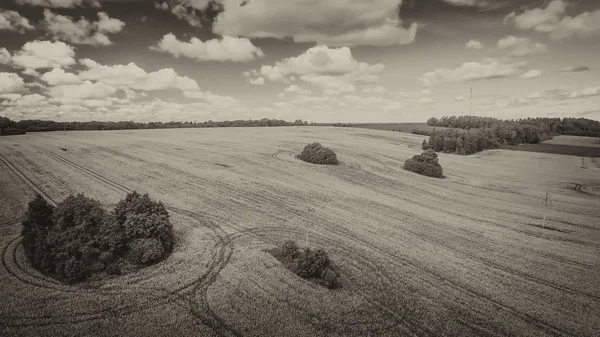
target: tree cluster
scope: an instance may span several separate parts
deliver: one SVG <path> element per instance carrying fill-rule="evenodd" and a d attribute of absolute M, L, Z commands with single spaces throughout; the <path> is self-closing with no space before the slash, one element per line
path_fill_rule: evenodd
<path fill-rule="evenodd" d="M 286 263 L 295 274 L 303 278 L 317 280 L 322 284 L 329 288 L 335 288 L 338 284 L 338 274 L 334 266 L 327 253 L 322 249 L 312 250 L 308 248 L 300 249 L 294 241 L 288 240 L 281 245 L 281 254 Z"/>
<path fill-rule="evenodd" d="M 404 169 L 423 175 L 431 177 L 442 178 L 443 176 L 443 170 L 439 162 L 438 157 L 436 152 L 431 149 L 426 149 L 422 154 L 413 156 L 413 157 L 406 160 L 404 165 Z"/>
<path fill-rule="evenodd" d="M 0 117 L 0 129 L 4 130 L 11 129 L 23 132 L 60 131 L 87 130 L 118 130 L 141 129 L 158 129 L 181 128 L 201 128 L 224 127 L 265 127 L 288 126 L 304 126 L 309 124 L 299 119 L 292 123 L 283 120 L 273 119 L 248 120 L 218 121 L 216 122 L 211 120 L 199 123 L 190 121 L 184 122 L 157 122 L 141 123 L 130 121 L 108 122 L 97 121 L 81 122 L 59 122 L 47 120 L 29 120 L 13 121 L 5 117 Z"/>
<path fill-rule="evenodd" d="M 600 137 L 600 122 L 594 120 L 583 118 L 535 118 L 503 120 L 490 117 L 470 116 L 452 116 L 448 117 L 443 117 L 439 119 L 432 117 L 427 121 L 427 125 L 434 126 L 466 129 L 491 128 L 502 127 L 516 130 L 518 125 L 523 126 L 535 127 L 538 132 L 540 138 L 545 138 L 555 135 L 570 135 L 581 136 Z"/>
<path fill-rule="evenodd" d="M 162 202 L 152 201 L 147 194 L 141 195 L 136 192 L 132 192 L 119 202 L 112 212 L 107 212 L 98 201 L 81 194 L 69 196 L 55 207 L 51 206 L 40 195 L 30 202 L 22 226 L 23 245 L 27 257 L 34 268 L 43 273 L 64 282 L 71 283 L 93 278 L 98 279 L 143 267 L 162 260 L 172 251 L 174 239 L 168 212 Z"/>
<path fill-rule="evenodd" d="M 423 129 L 414 129 L 410 132 L 413 134 L 429 136 L 431 133 L 431 131 Z"/>
<path fill-rule="evenodd" d="M 500 124 L 491 128 L 469 129 L 470 130 L 452 128 L 432 131 L 430 136 L 428 145 L 434 150 L 438 152 L 442 151 L 445 153 L 454 153 L 462 155 L 468 155 L 488 149 L 500 148 L 504 146 L 522 144 L 536 144 L 544 140 L 548 139 L 548 135 L 540 131 L 539 127 L 534 125 L 506 124 Z"/>
<path fill-rule="evenodd" d="M 335 152 L 328 148 L 323 147 L 320 143 L 316 142 L 311 144 L 306 145 L 301 153 L 298 158 L 306 162 L 315 164 L 332 165 L 337 165 L 338 163 L 337 157 Z"/>

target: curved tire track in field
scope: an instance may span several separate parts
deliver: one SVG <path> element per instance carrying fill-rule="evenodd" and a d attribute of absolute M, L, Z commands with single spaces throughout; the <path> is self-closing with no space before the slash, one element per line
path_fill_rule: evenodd
<path fill-rule="evenodd" d="M 391 288 L 399 287 L 395 281 L 396 275 L 388 272 L 381 264 L 366 258 L 367 254 L 362 254 L 355 248 L 363 248 L 354 246 L 350 248 L 341 244 L 340 240 L 320 234 L 309 232 L 311 244 L 321 247 L 328 247 L 329 252 L 336 251 L 336 260 L 344 260 L 352 270 L 351 275 L 361 275 L 363 280 L 368 280 L 370 285 L 377 284 L 371 291 L 365 290 L 364 285 L 356 285 L 349 281 L 344 287 L 355 293 L 362 295 L 363 299 L 386 316 L 384 320 L 369 320 L 360 324 L 365 329 L 363 333 L 367 334 L 375 327 L 388 333 L 397 331 L 400 326 L 404 332 L 411 336 L 419 336 L 428 334 L 427 328 L 416 325 L 416 321 L 395 310 L 390 309 L 392 305 L 382 302 Z M 287 239 L 301 237 L 306 233 L 302 229 L 282 226 L 272 226 L 247 229 L 232 235 L 231 238 L 234 242 L 250 236 L 277 246 Z M 318 316 L 306 311 L 303 307 L 293 303 L 288 299 L 276 293 L 271 293 L 263 286 L 257 285 L 266 293 L 268 293 L 279 301 L 306 313 L 312 319 L 312 323 L 318 326 L 323 324 Z M 337 322 L 334 331 L 339 334 L 350 333 L 356 334 L 356 317 L 347 317 L 348 321 Z M 343 270 L 338 270 L 343 281 L 350 280 L 349 274 L 345 274 Z M 333 328 L 330 323 L 325 328 Z M 294 288 L 290 283 L 286 286 Z M 345 234 L 344 239 L 349 238 Z"/>
<path fill-rule="evenodd" d="M 117 314 L 129 313 L 146 309 L 150 305 L 160 305 L 171 301 L 175 298 L 188 303 L 191 307 L 190 313 L 221 336 L 241 336 L 236 331 L 228 327 L 210 308 L 206 300 L 206 294 L 208 289 L 216 279 L 219 273 L 226 265 L 231 257 L 233 250 L 227 235 L 220 227 L 214 225 L 209 227 L 219 239 L 219 250 L 212 257 L 206 272 L 194 280 L 174 290 L 162 290 L 163 295 L 151 295 L 155 301 L 149 301 L 136 308 L 135 306 L 129 305 L 104 310 L 59 316 L 47 317 L 52 321 L 46 323 L 38 321 L 21 324 L 12 324 L 8 322 L 7 326 L 32 326 L 75 323 L 105 318 Z M 20 237 L 16 237 L 2 250 L 2 261 L 4 269 L 11 275 L 23 283 L 31 286 L 64 291 L 75 294 L 83 290 L 66 286 L 37 277 L 32 281 L 17 273 L 12 267 L 21 268 L 17 261 L 17 253 L 20 243 Z M 36 147 L 42 152 L 60 162 L 87 174 L 108 185 L 122 192 L 128 193 L 132 191 L 127 187 L 41 147 Z M 56 203 L 51 199 L 29 179 L 2 156 L 2 161 L 36 192 L 45 197 L 56 207 Z M 198 216 L 194 213 L 179 209 L 168 207 L 168 209 L 198 220 Z M 84 289 L 94 293 L 113 294 L 121 292 L 110 290 Z M 6 261 L 10 259 L 7 252 L 10 248 L 12 252 L 13 267 Z M 198 304 L 194 299 L 200 291 L 202 303 Z M 35 319 L 40 317 L 12 316 L 13 319 L 33 318 Z M 33 276 L 30 271 L 21 269 L 27 276 Z M 191 294 L 183 295 L 188 289 L 192 289 Z M 144 291 L 143 295 L 150 295 L 151 293 Z"/>
<path fill-rule="evenodd" d="M 487 301 L 498 306 L 502 307 L 512 313 L 518 315 L 516 316 L 521 317 L 530 322 L 533 321 L 536 325 L 540 324 L 535 322 L 536 320 L 532 317 L 524 313 L 520 313 L 514 309 L 505 307 L 500 303 L 488 298 Z M 477 298 L 485 298 L 485 296 L 481 296 L 481 294 L 474 293 L 460 285 L 455 284 L 456 289 L 460 290 L 461 292 L 465 292 L 470 293 Z M 557 332 L 568 335 L 568 333 L 559 330 L 557 331 L 550 327 L 546 327 L 545 331 L 553 331 L 555 335 Z M 442 276 L 436 275 L 438 279 L 439 277 L 443 282 L 445 280 Z M 423 269 L 418 266 L 412 265 L 420 269 Z M 384 255 L 388 255 L 388 252 L 384 252 Z M 395 261 L 398 262 L 403 262 L 401 261 Z M 543 327 L 543 322 L 542 325 Z"/>
<path fill-rule="evenodd" d="M 593 158 L 590 158 L 592 162 L 596 167 L 600 168 L 600 164 L 597 159 L 598 158 L 591 157 Z"/>

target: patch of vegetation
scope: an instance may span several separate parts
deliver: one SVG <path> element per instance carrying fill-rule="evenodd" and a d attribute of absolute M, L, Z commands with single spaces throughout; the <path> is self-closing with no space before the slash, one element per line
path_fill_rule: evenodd
<path fill-rule="evenodd" d="M 308 248 L 301 249 L 293 240 L 287 240 L 282 245 L 271 252 L 284 266 L 297 275 L 301 277 L 312 281 L 331 289 L 335 288 L 339 286 L 339 275 L 334 265 L 326 252 L 322 249 L 312 250 Z"/>
<path fill-rule="evenodd" d="M 300 159 L 306 162 L 315 164 L 330 165 L 337 165 L 338 163 L 337 157 L 335 152 L 328 148 L 323 147 L 320 143 L 316 142 L 315 143 L 309 144 L 304 148 L 302 152 L 298 157 Z"/>
<path fill-rule="evenodd" d="M 81 194 L 69 196 L 54 208 L 39 195 L 29 203 L 27 212 L 23 221 L 22 235 L 25 252 L 32 266 L 39 271 L 63 282 L 72 283 L 92 279 L 101 279 L 111 275 L 118 275 L 125 271 L 135 270 L 157 262 L 167 257 L 172 251 L 174 238 L 168 212 L 162 203 L 151 200 L 147 194 L 141 195 L 136 192 L 132 192 L 119 202 L 112 212 L 107 212 L 98 201 Z"/>
<path fill-rule="evenodd" d="M 423 140 L 422 146 L 422 150 L 426 150 L 430 149 L 430 145 L 427 142 L 427 140 Z"/>
<path fill-rule="evenodd" d="M 421 135 L 430 136 L 431 132 L 430 130 L 422 129 L 414 129 L 410 132 L 414 134 Z"/>
<path fill-rule="evenodd" d="M 411 158 L 406 160 L 404 165 L 404 169 L 423 175 L 432 177 L 441 178 L 443 177 L 443 169 L 439 163 L 437 154 L 432 149 L 428 149 L 420 155 L 416 155 Z"/>
<path fill-rule="evenodd" d="M 63 151 L 68 151 L 68 149 L 64 148 L 59 148 Z"/>

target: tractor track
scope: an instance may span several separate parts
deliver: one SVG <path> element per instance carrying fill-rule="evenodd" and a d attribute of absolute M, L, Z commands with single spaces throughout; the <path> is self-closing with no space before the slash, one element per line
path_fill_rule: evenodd
<path fill-rule="evenodd" d="M 169 297 L 180 296 L 184 292 L 190 289 L 192 290 L 188 301 L 191 305 L 190 313 L 220 336 L 241 336 L 238 332 L 228 327 L 210 308 L 206 300 L 206 292 L 215 280 L 221 270 L 225 267 L 232 255 L 231 242 L 219 226 L 209 226 L 219 239 L 219 244 L 222 248 L 214 252 L 206 272 L 193 281 L 179 287 L 174 290 L 166 291 L 164 295 L 154 296 L 160 301 L 165 300 L 169 302 Z M 60 162 L 89 175 L 121 192 L 129 193 L 133 191 L 127 187 L 41 147 L 37 146 L 38 150 Z M 131 312 L 133 308 L 130 304 L 122 307 L 88 313 L 82 313 L 81 317 L 73 317 L 72 313 L 66 322 L 46 322 L 46 325 L 74 323 L 95 320 L 119 313 Z M 12 244 L 13 248 L 12 254 L 14 259 L 13 263 L 17 264 L 16 253 L 20 243 L 20 237 L 16 237 L 2 250 L 2 264 L 6 271 L 21 282 L 34 287 L 40 287 L 39 283 L 32 282 L 13 272 L 6 262 L 7 251 Z M 55 206 L 57 203 L 53 200 L 25 175 L 0 154 L 0 159 L 22 180 L 36 192 L 42 196 Z M 170 210 L 180 213 L 198 220 L 194 213 L 171 207 L 166 207 Z M 0 320 L 3 326 L 19 326 L 44 325 L 44 322 L 29 322 L 33 324 L 15 324 L 5 323 Z M 196 303 L 193 299 L 197 291 L 201 291 L 201 304 Z M 41 287 L 59 290 L 51 286 L 45 285 Z M 115 293 L 111 289 L 100 292 Z M 77 293 L 80 289 L 68 292 Z M 13 315 L 12 319 L 20 319 Z M 54 320 L 60 317 L 52 316 Z M 146 309 L 147 305 L 139 309 Z M 165 303 L 155 303 L 160 305 Z"/>
<path fill-rule="evenodd" d="M 567 332 L 538 321 L 534 318 L 525 313 L 520 312 L 505 306 L 501 303 L 476 292 L 472 290 L 468 289 L 461 285 L 448 280 L 444 277 L 423 269 L 423 268 L 415 264 L 411 265 L 427 273 L 446 284 L 450 284 L 459 291 L 468 293 L 477 298 L 482 298 L 494 305 L 512 313 L 521 318 L 536 325 L 545 331 L 550 332 L 556 335 L 565 335 L 570 336 L 571 334 Z M 56 159 L 64 163 L 80 170 L 114 187 L 119 190 L 124 192 L 129 190 L 123 186 L 79 165 L 72 162 L 60 156 L 45 150 L 50 155 Z M 369 245 L 369 248 L 374 249 L 384 256 L 388 257 L 397 263 L 406 265 L 406 262 L 387 252 L 372 245 Z M 219 264 L 228 259 L 232 256 L 224 257 L 228 254 L 222 253 L 215 264 Z M 214 282 L 219 272 L 212 274 L 215 276 L 206 276 Z M 365 245 L 366 242 L 353 238 L 359 244 Z M 557 288 L 564 291 L 568 288 Z M 196 285 L 195 290 L 201 287 Z M 472 256 L 478 260 L 482 259 Z M 589 294 L 579 293 L 583 295 Z M 9 164 L 6 165 L 10 168 Z M 346 237 L 351 238 L 351 236 Z M 431 240 L 431 238 L 426 239 Z M 219 332 L 223 333 L 224 331 Z"/>

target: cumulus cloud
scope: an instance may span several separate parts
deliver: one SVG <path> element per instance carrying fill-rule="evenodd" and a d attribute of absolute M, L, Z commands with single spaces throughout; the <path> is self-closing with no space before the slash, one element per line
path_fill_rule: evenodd
<path fill-rule="evenodd" d="M 520 78 L 527 79 L 537 78 L 538 77 L 542 75 L 542 72 L 538 70 L 529 70 L 520 76 Z"/>
<path fill-rule="evenodd" d="M 251 41 L 245 38 L 241 38 L 225 36 L 221 39 L 215 39 L 203 41 L 194 37 L 188 42 L 180 41 L 171 33 L 164 36 L 156 46 L 151 46 L 150 50 L 165 52 L 170 54 L 177 58 L 183 56 L 201 61 L 223 61 L 244 62 L 249 61 L 264 55 L 260 48 L 253 45 Z"/>
<path fill-rule="evenodd" d="M 84 80 L 91 80 L 100 81 L 117 88 L 128 88 L 137 90 L 148 91 L 171 89 L 178 89 L 182 91 L 198 91 L 199 87 L 196 81 L 184 76 L 179 76 L 172 68 L 167 68 L 149 73 L 132 62 L 126 65 L 102 65 L 90 59 L 83 59 L 79 61 L 86 69 L 79 72 L 79 77 Z"/>
<path fill-rule="evenodd" d="M 0 64 L 10 64 L 12 60 L 12 56 L 10 52 L 5 48 L 0 48 Z"/>
<path fill-rule="evenodd" d="M 208 4 L 210 0 L 184 0 L 179 3 L 172 6 L 171 13 L 181 20 L 187 21 L 191 26 L 196 27 L 202 27 L 202 22 L 201 17 L 196 14 L 196 9 L 201 9 L 205 8 Z M 168 2 L 163 2 L 161 3 L 155 3 L 155 7 L 160 10 L 168 11 L 170 9 Z"/>
<path fill-rule="evenodd" d="M 301 55 L 284 59 L 272 65 L 263 65 L 260 70 L 253 72 L 271 81 L 281 81 L 288 82 L 297 77 L 302 81 L 321 87 L 327 94 L 334 94 L 344 92 L 350 92 L 355 90 L 354 85 L 360 83 L 372 83 L 380 79 L 378 74 L 384 70 L 383 64 L 370 65 L 364 62 L 358 62 L 352 55 L 350 49 L 346 47 L 334 48 L 330 48 L 326 46 L 316 46 L 309 49 Z"/>
<path fill-rule="evenodd" d="M 455 101 L 464 101 L 465 99 L 465 97 L 463 96 L 456 96 L 455 99 Z"/>
<path fill-rule="evenodd" d="M 483 48 L 483 44 L 480 41 L 472 39 L 465 44 L 465 48 L 470 49 L 475 49 L 473 50 L 481 49 Z"/>
<path fill-rule="evenodd" d="M 27 69 L 63 68 L 75 64 L 75 53 L 72 47 L 64 42 L 56 41 L 40 41 L 36 40 L 34 41 L 25 43 L 20 50 L 15 52 L 11 57 L 9 63 L 14 66 Z M 0 57 L 5 60 L 8 54 L 1 52 L 5 55 Z"/>
<path fill-rule="evenodd" d="M 43 7 L 60 8 L 69 8 L 80 7 L 86 5 L 93 7 L 101 7 L 99 0 L 16 0 L 15 3 L 22 5 L 39 6 Z"/>
<path fill-rule="evenodd" d="M 454 68 L 440 68 L 422 75 L 420 81 L 427 86 L 432 86 L 441 84 L 497 78 L 511 76 L 527 65 L 525 62 L 509 63 L 502 59 L 485 59 L 479 62 L 465 62 L 460 67 Z"/>
<path fill-rule="evenodd" d="M 522 30 L 533 30 L 538 32 L 549 33 L 551 38 L 556 39 L 563 39 L 575 37 L 579 37 L 584 38 L 600 34 L 600 10 L 596 10 L 592 12 L 588 11 L 581 13 L 574 17 L 565 15 L 568 3 L 563 0 L 553 0 L 544 7 L 528 9 L 520 13 L 512 12 L 504 18 L 504 23 L 515 27 Z"/>
<path fill-rule="evenodd" d="M 497 46 L 499 49 L 508 50 L 510 51 L 512 56 L 522 57 L 531 55 L 532 54 L 539 53 L 547 51 L 547 47 L 541 43 L 534 42 L 528 38 L 516 37 L 511 35 L 506 37 L 499 40 Z"/>
<path fill-rule="evenodd" d="M 18 12 L 4 9 L 0 9 L 0 30 L 10 31 L 23 33 L 28 30 L 33 30 L 34 28 L 30 23 L 28 19 L 21 16 Z"/>
<path fill-rule="evenodd" d="M 49 92 L 50 96 L 57 98 L 89 99 L 93 98 L 98 99 L 109 97 L 115 93 L 117 89 L 111 86 L 101 82 L 92 83 L 91 81 L 85 81 L 80 84 L 64 85 L 58 85 L 50 88 Z"/>
<path fill-rule="evenodd" d="M 82 81 L 78 76 L 72 73 L 66 73 L 63 69 L 59 68 L 54 68 L 53 70 L 45 73 L 41 75 L 41 79 L 48 84 L 53 86 L 57 85 L 74 84 L 80 84 Z"/>
<path fill-rule="evenodd" d="M 213 24 L 213 32 L 222 35 L 256 38 L 271 37 L 281 39 L 289 36 L 296 42 L 315 42 L 332 46 L 350 46 L 365 45 L 386 46 L 412 43 L 415 39 L 417 30 L 417 24 L 413 23 L 406 29 L 398 19 L 400 0 L 374 0 L 370 1 L 356 0 L 319 1 L 293 0 L 282 1 L 266 0 L 258 0 L 246 1 L 242 7 L 239 0 L 220 0 L 224 10 L 218 14 Z M 200 8 L 205 5 L 206 1 L 199 1 L 200 5 L 194 8 Z"/>
<path fill-rule="evenodd" d="M 109 38 L 106 34 L 113 34 L 121 31 L 125 25 L 123 21 L 114 18 L 110 18 L 106 13 L 102 12 L 98 13 L 99 20 L 95 22 L 91 22 L 82 17 L 79 21 L 74 21 L 71 17 L 55 14 L 47 9 L 44 12 L 44 24 L 47 31 L 52 38 L 56 40 L 63 40 L 74 44 L 103 45 L 108 45 L 112 44 Z"/>
<path fill-rule="evenodd" d="M 251 84 L 256 85 L 265 85 L 265 81 L 263 77 L 259 77 L 255 79 L 250 79 L 247 81 Z"/>
<path fill-rule="evenodd" d="M 25 84 L 22 78 L 18 74 L 5 72 L 0 72 L 0 94 L 10 94 L 15 93 L 21 91 L 25 89 Z"/>
<path fill-rule="evenodd" d="M 299 85 L 294 84 L 289 86 L 284 89 L 284 93 L 298 94 L 302 95 L 306 95 L 310 94 L 310 90 L 305 89 L 299 86 Z"/>

